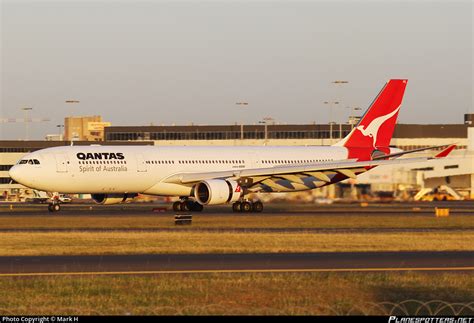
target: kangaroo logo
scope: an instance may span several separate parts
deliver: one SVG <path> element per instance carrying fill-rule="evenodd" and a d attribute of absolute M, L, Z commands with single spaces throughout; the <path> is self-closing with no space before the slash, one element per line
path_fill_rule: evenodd
<path fill-rule="evenodd" d="M 371 137 L 373 141 L 373 147 L 376 148 L 376 147 L 378 132 L 380 128 L 385 122 L 396 114 L 399 110 L 401 106 L 399 106 L 399 107 L 389 114 L 376 118 L 367 126 L 366 125 L 365 130 L 363 125 L 357 127 L 356 129 L 358 130 L 365 136 Z"/>

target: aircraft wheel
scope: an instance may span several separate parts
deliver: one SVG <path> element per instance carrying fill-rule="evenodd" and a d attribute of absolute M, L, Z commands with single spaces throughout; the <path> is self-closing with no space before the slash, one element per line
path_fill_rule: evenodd
<path fill-rule="evenodd" d="M 241 204 L 240 202 L 236 202 L 232 204 L 232 208 L 233 212 L 241 212 L 240 206 L 241 208 Z"/>
<path fill-rule="evenodd" d="M 182 202 L 184 201 L 180 202 L 180 207 L 179 211 L 189 211 L 189 209 L 187 207 L 186 201 Z"/>
<path fill-rule="evenodd" d="M 182 203 L 185 205 L 185 211 L 195 211 L 195 202 L 190 200 L 186 200 L 186 201 Z"/>
<path fill-rule="evenodd" d="M 174 211 L 176 212 L 181 211 L 181 202 L 179 201 L 175 201 L 177 202 L 174 202 L 172 206 L 173 210 Z"/>
<path fill-rule="evenodd" d="M 241 203 L 240 208 L 241 212 L 251 212 L 252 210 L 252 204 L 249 202 L 246 201 Z"/>
<path fill-rule="evenodd" d="M 259 201 L 255 201 L 257 202 L 254 202 L 252 208 L 253 212 L 259 213 L 263 211 L 263 203 Z"/>
<path fill-rule="evenodd" d="M 198 212 L 202 212 L 204 207 L 203 206 L 203 205 L 195 201 L 196 202 L 192 202 L 193 204 L 191 210 L 194 211 Z"/>
<path fill-rule="evenodd" d="M 61 204 L 49 204 L 48 206 L 48 210 L 51 212 L 59 212 L 61 208 L 60 205 Z"/>

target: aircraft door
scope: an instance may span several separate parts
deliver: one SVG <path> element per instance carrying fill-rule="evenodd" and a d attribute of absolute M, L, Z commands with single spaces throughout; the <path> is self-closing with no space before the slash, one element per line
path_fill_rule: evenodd
<path fill-rule="evenodd" d="M 142 154 L 138 154 L 136 155 L 137 165 L 137 171 L 140 172 L 147 172 L 147 169 L 146 164 L 144 158 Z"/>
<path fill-rule="evenodd" d="M 56 160 L 56 166 L 57 172 L 63 173 L 68 172 L 68 164 L 69 162 L 66 154 L 65 154 L 59 153 L 61 154 L 56 154 L 54 155 Z"/>
<path fill-rule="evenodd" d="M 250 162 L 249 164 L 249 168 L 257 168 L 262 167 L 262 166 L 259 160 L 259 155 L 257 151 L 252 151 L 248 153 L 248 157 Z"/>

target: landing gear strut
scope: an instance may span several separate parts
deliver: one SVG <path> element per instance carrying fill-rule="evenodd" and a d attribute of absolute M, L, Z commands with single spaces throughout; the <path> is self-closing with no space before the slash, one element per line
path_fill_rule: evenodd
<path fill-rule="evenodd" d="M 61 209 L 59 198 L 59 194 L 55 193 L 54 193 L 51 199 L 51 201 L 48 206 L 49 213 L 50 212 L 59 212 Z"/>
<path fill-rule="evenodd" d="M 233 203 L 232 208 L 233 212 L 237 212 L 248 213 L 250 212 L 259 213 L 263 211 L 263 203 L 259 201 L 255 201 L 255 202 L 244 200 L 245 201 L 240 201 Z"/>
<path fill-rule="evenodd" d="M 203 209 L 203 205 L 195 201 L 188 199 L 182 199 L 179 201 L 177 201 L 173 203 L 173 211 L 177 212 L 182 211 L 190 211 L 201 212 Z"/>

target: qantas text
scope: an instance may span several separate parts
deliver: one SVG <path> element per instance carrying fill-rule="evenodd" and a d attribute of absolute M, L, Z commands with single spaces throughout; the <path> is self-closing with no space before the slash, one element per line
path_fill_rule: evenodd
<path fill-rule="evenodd" d="M 76 155 L 78 159 L 83 160 L 88 160 L 90 159 L 95 160 L 122 160 L 125 158 L 123 154 L 124 153 L 77 153 Z"/>

